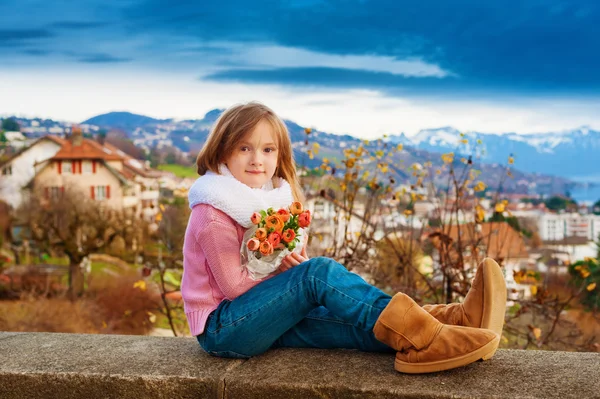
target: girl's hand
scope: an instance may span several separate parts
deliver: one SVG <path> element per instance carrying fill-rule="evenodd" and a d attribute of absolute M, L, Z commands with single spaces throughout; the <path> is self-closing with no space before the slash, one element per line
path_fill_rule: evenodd
<path fill-rule="evenodd" d="M 292 252 L 292 253 L 288 255 L 283 259 L 279 268 L 282 272 L 288 270 L 293 267 L 298 265 L 308 260 L 308 258 L 302 255 L 295 252 Z"/>
<path fill-rule="evenodd" d="M 301 251 L 301 255 L 308 260 L 309 258 L 309 257 L 306 250 L 308 242 L 308 235 L 305 235 L 304 238 L 304 243 L 303 247 Z"/>

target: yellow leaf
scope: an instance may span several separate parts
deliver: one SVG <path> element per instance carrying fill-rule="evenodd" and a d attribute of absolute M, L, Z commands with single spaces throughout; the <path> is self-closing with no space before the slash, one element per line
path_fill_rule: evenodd
<path fill-rule="evenodd" d="M 402 151 L 403 147 L 403 146 L 402 144 L 398 144 L 396 148 L 397 148 L 397 151 Z"/>
<path fill-rule="evenodd" d="M 148 317 L 149 315 L 149 320 L 151 323 L 155 323 L 156 321 L 156 315 L 150 312 L 147 312 Z"/>
<path fill-rule="evenodd" d="M 541 335 L 541 329 L 536 327 L 535 329 L 534 327 L 532 331 L 534 336 L 538 341 L 540 339 Z"/>
<path fill-rule="evenodd" d="M 484 191 L 486 188 L 487 187 L 486 184 L 481 181 L 479 181 L 474 187 L 474 191 L 479 192 Z"/>
<path fill-rule="evenodd" d="M 464 144 L 468 144 L 468 139 L 464 139 L 460 140 L 461 143 Z"/>
<path fill-rule="evenodd" d="M 453 162 L 454 157 L 454 153 L 452 152 L 444 154 L 441 157 L 444 162 L 444 163 L 449 164 Z"/>
<path fill-rule="evenodd" d="M 133 288 L 138 288 L 142 291 L 145 291 L 147 287 L 146 284 L 147 283 L 143 280 L 139 280 L 133 284 Z"/>
<path fill-rule="evenodd" d="M 409 216 L 412 215 L 413 212 L 411 210 L 407 209 L 405 209 L 403 213 L 404 213 L 405 216 Z"/>
<path fill-rule="evenodd" d="M 499 213 L 503 213 L 505 210 L 505 204 L 503 203 L 497 203 L 495 207 L 495 212 Z"/>
<path fill-rule="evenodd" d="M 534 285 L 533 284 L 530 288 L 531 293 L 533 296 L 537 295 L 538 289 L 538 287 Z"/>
<path fill-rule="evenodd" d="M 512 156 L 508 158 L 508 164 L 510 165 L 514 164 L 514 159 Z"/>
<path fill-rule="evenodd" d="M 478 222 L 483 222 L 485 218 L 485 212 L 483 208 L 479 205 L 477 205 L 476 208 L 476 217 Z"/>
<path fill-rule="evenodd" d="M 581 270 L 581 275 L 584 279 L 588 277 L 590 274 L 590 272 L 589 271 L 584 269 L 585 270 Z"/>
<path fill-rule="evenodd" d="M 592 283 L 590 284 L 586 287 L 587 291 L 593 291 L 596 287 L 596 283 Z"/>

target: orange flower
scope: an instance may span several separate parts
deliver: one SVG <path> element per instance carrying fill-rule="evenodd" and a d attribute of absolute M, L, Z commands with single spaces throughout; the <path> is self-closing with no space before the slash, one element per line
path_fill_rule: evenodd
<path fill-rule="evenodd" d="M 250 251 L 254 251 L 258 250 L 260 245 L 260 241 L 256 238 L 251 238 L 247 243 L 247 247 Z"/>
<path fill-rule="evenodd" d="M 296 235 L 293 229 L 288 229 L 282 233 L 282 238 L 284 242 L 289 243 L 293 241 Z"/>
<path fill-rule="evenodd" d="M 267 241 L 270 243 L 271 243 L 272 247 L 275 248 L 279 245 L 280 242 L 282 237 L 279 232 L 273 232 L 269 234 Z"/>
<path fill-rule="evenodd" d="M 261 214 L 260 214 L 256 212 L 254 213 L 253 213 L 251 217 L 251 221 L 254 225 L 258 225 L 261 222 L 262 218 Z"/>
<path fill-rule="evenodd" d="M 295 202 L 293 202 L 290 207 L 290 210 L 293 215 L 298 215 L 302 213 L 303 209 L 302 203 L 297 201 Z"/>
<path fill-rule="evenodd" d="M 282 208 L 278 210 L 276 214 L 280 217 L 281 220 L 285 223 L 289 220 L 290 216 L 290 214 L 287 209 Z"/>
<path fill-rule="evenodd" d="M 310 211 L 308 210 L 306 210 L 299 215 L 298 219 L 298 223 L 299 227 L 304 228 L 308 227 L 310 225 L 311 219 Z"/>
<path fill-rule="evenodd" d="M 264 241 L 260 243 L 259 251 L 260 250 L 261 255 L 267 256 L 273 253 L 273 247 L 269 241 Z"/>
<path fill-rule="evenodd" d="M 284 223 L 278 215 L 272 215 L 267 217 L 265 227 L 268 229 L 272 229 L 275 231 L 279 232 L 283 231 Z"/>
<path fill-rule="evenodd" d="M 267 238 L 267 230 L 264 228 L 258 228 L 255 233 L 255 237 L 260 241 L 262 242 L 263 241 Z"/>

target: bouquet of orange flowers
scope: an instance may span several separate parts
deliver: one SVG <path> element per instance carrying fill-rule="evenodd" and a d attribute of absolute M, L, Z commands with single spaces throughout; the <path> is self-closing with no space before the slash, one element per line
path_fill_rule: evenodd
<path fill-rule="evenodd" d="M 276 211 L 272 208 L 256 212 L 250 217 L 254 226 L 247 230 L 244 236 L 241 252 L 242 258 L 252 278 L 257 279 L 263 278 L 277 269 L 283 259 L 292 252 L 300 252 L 304 244 L 304 237 L 311 222 L 311 214 L 309 210 L 304 210 L 301 202 L 294 202 L 287 208 L 282 208 Z"/>

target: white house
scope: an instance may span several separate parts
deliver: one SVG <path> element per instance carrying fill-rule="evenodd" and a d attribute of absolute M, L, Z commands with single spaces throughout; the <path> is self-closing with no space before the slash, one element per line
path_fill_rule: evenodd
<path fill-rule="evenodd" d="M 591 241 L 597 241 L 600 231 L 600 216 L 591 214 L 567 213 L 559 214 L 549 213 L 545 213 L 538 218 L 538 226 L 541 239 L 545 241 L 559 241 L 569 237 L 584 237 Z"/>
<path fill-rule="evenodd" d="M 6 202 L 14 208 L 19 207 L 23 201 L 25 193 L 22 189 L 32 180 L 36 173 L 34 165 L 52 157 L 60 150 L 64 142 L 64 140 L 55 136 L 48 135 L 41 138 L 32 143 L 29 147 L 24 148 L 0 164 L 0 199 Z"/>
<path fill-rule="evenodd" d="M 8 131 L 4 132 L 4 133 L 6 140 L 7 138 L 8 145 L 16 149 L 20 149 L 25 147 L 29 145 L 29 141 L 21 132 L 17 131 Z"/>
<path fill-rule="evenodd" d="M 310 233 L 313 238 L 313 243 L 315 237 L 319 237 L 317 246 L 321 249 L 326 249 L 332 247 L 335 243 L 338 247 L 345 244 L 345 238 L 349 238 L 361 232 L 363 225 L 363 220 L 359 216 L 364 214 L 364 205 L 356 203 L 354 208 L 351 214 L 328 199 L 318 196 L 307 199 L 306 208 L 310 210 L 312 215 L 312 221 L 310 229 Z M 379 225 L 378 228 L 374 233 L 374 239 L 380 239 L 384 234 Z M 368 228 L 369 232 L 372 232 L 372 228 Z M 346 233 L 349 237 L 344 237 Z M 347 232 L 346 225 L 348 226 Z"/>

